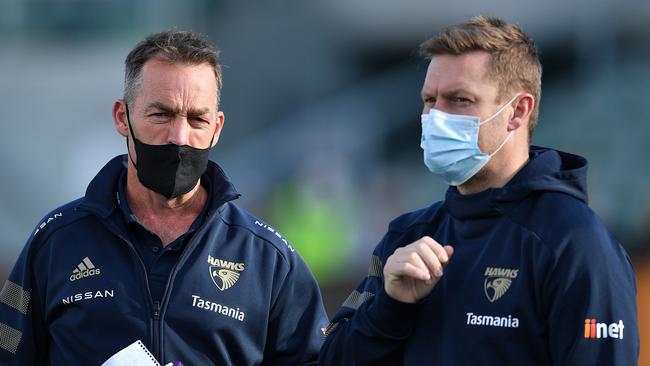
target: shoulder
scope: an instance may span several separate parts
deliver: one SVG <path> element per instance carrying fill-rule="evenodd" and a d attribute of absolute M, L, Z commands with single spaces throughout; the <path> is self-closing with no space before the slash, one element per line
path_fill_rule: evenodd
<path fill-rule="evenodd" d="M 529 223 L 538 237 L 548 256 L 546 261 L 537 257 L 539 265 L 544 267 L 546 289 L 562 295 L 557 301 L 562 302 L 565 295 L 579 291 L 588 293 L 598 288 L 599 296 L 606 300 L 616 297 L 618 302 L 633 301 L 635 290 L 635 275 L 629 255 L 593 210 L 586 203 L 560 193 L 547 193 L 538 199 L 536 208 L 539 212 L 534 215 L 535 221 Z M 545 211 L 546 207 L 555 207 L 555 211 Z"/>
<path fill-rule="evenodd" d="M 42 243 L 46 241 L 50 236 L 54 235 L 63 228 L 67 227 L 89 216 L 89 213 L 77 209 L 78 204 L 83 200 L 81 199 L 77 199 L 55 209 L 46 214 L 38 223 L 30 236 L 30 242 Z"/>
<path fill-rule="evenodd" d="M 260 218 L 256 217 L 232 202 L 225 204 L 220 212 L 220 217 L 223 223 L 232 228 L 239 230 L 240 234 L 249 236 L 259 243 L 273 247 L 285 261 L 289 262 L 293 261 L 297 254 L 294 248 L 280 232 Z"/>
<path fill-rule="evenodd" d="M 435 219 L 443 202 L 437 202 L 427 208 L 423 208 L 418 210 L 405 213 L 399 216 L 390 222 L 388 230 L 388 233 L 403 233 L 414 230 L 417 230 L 423 226 L 431 224 Z"/>
<path fill-rule="evenodd" d="M 21 251 L 20 257 L 26 260 L 34 260 L 47 258 L 58 242 L 65 242 L 75 239 L 74 229 L 76 224 L 82 221 L 90 215 L 82 210 L 76 210 L 81 198 L 58 207 L 43 216 L 34 227 Z"/>
<path fill-rule="evenodd" d="M 374 255 L 378 256 L 382 263 L 397 249 L 406 245 L 420 238 L 424 235 L 430 235 L 430 229 L 441 217 L 444 214 L 441 209 L 443 202 L 437 202 L 428 207 L 405 213 L 397 217 L 389 223 L 387 231 L 382 240 L 375 248 Z"/>
<path fill-rule="evenodd" d="M 522 224 L 532 230 L 545 242 L 555 250 L 561 250 L 562 246 L 575 242 L 588 242 L 592 245 L 612 241 L 611 235 L 601 220 L 591 208 L 584 202 L 566 194 L 555 192 L 545 192 L 531 198 L 531 202 L 521 206 L 510 215 L 515 221 L 519 215 Z M 529 213 L 524 214 L 523 210 Z"/>
<path fill-rule="evenodd" d="M 629 257 L 625 251 L 598 216 L 586 203 L 571 196 L 557 192 L 543 192 L 529 198 L 507 214 L 511 220 L 516 222 L 534 234 L 552 257 L 552 261 L 562 267 L 574 267 L 581 266 L 590 268 L 595 270 L 604 266 L 629 267 Z"/>

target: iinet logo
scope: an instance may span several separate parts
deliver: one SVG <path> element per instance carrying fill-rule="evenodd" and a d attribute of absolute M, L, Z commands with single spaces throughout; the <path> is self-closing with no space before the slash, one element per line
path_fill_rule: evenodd
<path fill-rule="evenodd" d="M 584 325 L 584 338 L 588 339 L 592 339 L 611 338 L 623 339 L 624 325 L 621 319 L 618 323 L 613 323 L 609 324 L 605 323 L 597 323 L 595 319 L 586 319 Z"/>

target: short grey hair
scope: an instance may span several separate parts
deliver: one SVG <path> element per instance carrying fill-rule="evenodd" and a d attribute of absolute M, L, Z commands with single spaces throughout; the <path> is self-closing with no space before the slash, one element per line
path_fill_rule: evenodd
<path fill-rule="evenodd" d="M 187 31 L 168 30 L 150 35 L 139 43 L 135 47 L 128 55 L 125 61 L 124 99 L 129 105 L 134 103 L 141 81 L 141 73 L 144 65 L 149 59 L 154 59 L 175 64 L 199 65 L 205 63 L 209 64 L 213 68 L 216 80 L 217 92 L 216 103 L 218 107 L 222 84 L 221 65 L 219 59 L 219 50 L 210 43 L 204 35 Z"/>

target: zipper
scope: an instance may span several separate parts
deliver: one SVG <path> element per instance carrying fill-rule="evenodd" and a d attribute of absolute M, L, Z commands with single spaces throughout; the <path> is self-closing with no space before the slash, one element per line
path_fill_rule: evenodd
<path fill-rule="evenodd" d="M 161 306 L 159 301 L 154 302 L 152 297 L 147 274 L 146 267 L 143 262 L 132 243 L 130 241 L 120 234 L 110 225 L 102 220 L 100 220 L 108 230 L 127 244 L 132 253 L 139 263 L 143 273 L 146 290 L 152 310 L 153 329 L 152 330 L 152 343 L 154 350 L 154 355 L 160 360 L 162 360 L 162 354 L 159 354 L 161 350 L 159 346 L 160 332 L 160 328 L 159 326 L 161 314 Z"/>
<path fill-rule="evenodd" d="M 168 293 L 171 287 L 176 274 L 177 267 L 183 262 L 184 263 L 192 248 L 199 233 L 203 231 L 208 225 L 212 218 L 213 211 L 208 210 L 204 223 L 197 229 L 192 238 L 187 244 L 177 263 L 173 266 L 163 291 L 162 302 L 158 301 L 153 301 L 147 275 L 146 267 L 143 262 L 132 243 L 123 236 L 114 228 L 104 220 L 100 220 L 109 231 L 125 242 L 139 262 L 144 275 L 144 280 L 149 302 L 152 306 L 152 337 L 153 353 L 156 358 L 162 362 L 163 358 L 162 339 L 164 335 L 162 330 L 161 319 L 162 307 L 168 303 Z M 240 193 L 216 205 L 218 208 L 222 207 L 225 203 L 240 197 Z M 96 213 L 91 208 L 79 206 L 74 209 L 80 208 L 84 209 L 92 213 Z"/>
<path fill-rule="evenodd" d="M 159 357 L 158 359 L 162 362 L 161 346 L 160 348 L 159 340 L 161 340 L 160 322 L 161 306 L 160 300 L 153 303 L 153 312 L 152 316 L 153 322 L 153 336 L 154 340 L 153 345 L 153 354 Z"/>
<path fill-rule="evenodd" d="M 160 310 L 162 306 L 166 307 L 169 301 L 169 293 L 175 278 L 178 267 L 187 260 L 189 254 L 197 244 L 196 239 L 208 225 L 207 224 L 211 216 L 211 212 L 206 213 L 206 218 L 204 222 L 195 232 L 190 240 L 186 244 L 181 255 L 178 260 L 174 265 L 171 270 L 164 288 L 162 296 L 162 304 L 158 301 L 154 302 L 154 312 L 153 316 L 154 324 L 154 350 L 158 350 L 161 362 L 165 362 L 162 358 L 163 337 L 162 326 L 160 323 Z M 158 331 L 158 326 L 161 329 Z"/>
<path fill-rule="evenodd" d="M 150 304 L 152 305 L 152 343 L 153 353 L 158 360 L 162 360 L 162 356 L 160 346 L 159 347 L 161 334 L 160 329 L 161 305 L 159 301 L 154 302 L 151 293 L 146 267 L 143 262 L 132 243 L 124 237 L 113 230 L 113 234 L 117 236 L 126 243 L 139 263 L 143 272 L 145 285 Z"/>
<path fill-rule="evenodd" d="M 123 236 L 118 233 L 109 225 L 105 225 L 111 232 L 125 242 L 139 263 L 144 274 L 145 285 L 152 311 L 151 317 L 152 321 L 152 353 L 161 363 L 163 359 L 162 340 L 163 335 L 161 321 L 162 305 L 160 301 L 153 301 L 147 275 L 146 267 L 143 262 L 132 243 Z M 188 254 L 183 253 L 176 264 L 173 267 L 164 290 L 162 298 L 165 304 L 168 302 L 167 297 L 168 290 L 171 288 L 172 280 L 175 276 L 176 270 L 179 264 Z M 194 235 L 193 238 L 187 244 L 186 250 L 193 244 L 195 237 Z M 197 231 L 195 235 L 207 225 L 203 224 Z"/>

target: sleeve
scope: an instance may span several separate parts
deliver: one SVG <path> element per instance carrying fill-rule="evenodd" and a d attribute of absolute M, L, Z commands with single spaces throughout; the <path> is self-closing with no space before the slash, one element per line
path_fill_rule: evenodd
<path fill-rule="evenodd" d="M 556 263 L 547 276 L 543 292 L 546 311 L 548 315 L 549 344 L 554 365 L 594 365 L 621 366 L 637 365 L 640 348 L 637 320 L 636 293 L 635 277 L 629 257 L 622 247 L 613 239 L 602 223 L 574 229 L 573 234 L 556 254 Z"/>
<path fill-rule="evenodd" d="M 0 293 L 0 365 L 18 365 L 25 366 L 46 364 L 47 346 L 46 328 L 43 320 L 41 302 L 41 294 L 36 283 L 33 253 L 34 244 L 33 236 L 20 254 L 9 277 L 5 282 Z"/>
<path fill-rule="evenodd" d="M 320 352 L 319 365 L 363 365 L 384 364 L 396 365 L 401 364 L 403 344 L 412 331 L 417 317 L 417 309 L 420 304 L 408 304 L 397 301 L 386 294 L 383 284 L 383 265 L 381 259 L 381 252 L 382 244 L 387 240 L 385 236 L 384 241 L 378 245 L 373 254 L 367 277 L 360 284 L 350 295 L 337 312 L 327 329 L 325 342 Z"/>
<path fill-rule="evenodd" d="M 328 321 L 324 308 L 319 287 L 311 272 L 299 256 L 295 255 L 290 258 L 291 267 L 284 278 L 272 308 L 264 357 L 264 365 L 272 365 L 276 366 L 289 365 L 293 366 L 315 363 L 323 340 L 323 333 Z"/>

